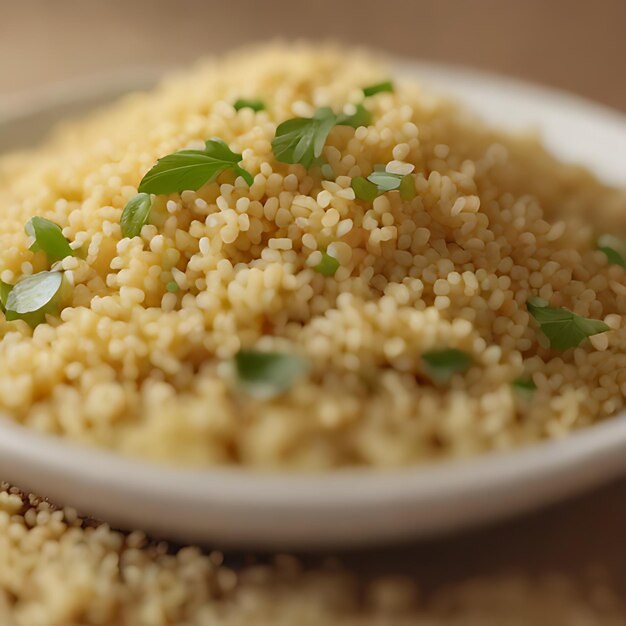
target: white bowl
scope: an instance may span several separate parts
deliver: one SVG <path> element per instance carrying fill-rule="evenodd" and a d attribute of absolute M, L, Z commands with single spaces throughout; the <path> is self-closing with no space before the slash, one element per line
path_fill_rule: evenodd
<path fill-rule="evenodd" d="M 106 451 L 81 447 L 66 441 L 37 434 L 6 419 L 0 419 L 0 478 L 123 528 L 139 528 L 163 537 L 228 546 L 263 548 L 312 548 L 388 541 L 452 530 L 518 513 L 580 491 L 623 473 L 626 468 L 626 420 L 623 414 L 559 440 L 546 442 L 505 454 L 490 454 L 471 460 L 417 466 L 394 470 L 349 469 L 314 475 L 253 472 L 240 468 L 177 469 L 122 457 Z M 562 159 L 584 163 L 609 183 L 623 185 L 626 168 L 626 116 L 579 98 L 512 80 L 448 67 L 403 62 L 397 64 L 397 72 L 421 78 L 440 90 L 455 94 L 492 123 L 507 127 L 532 126 L 542 131 L 546 145 Z M 76 83 L 0 104 L 0 149 L 28 142 L 61 116 L 89 109 L 131 88 L 153 83 L 155 72 L 143 70 L 89 83 Z"/>

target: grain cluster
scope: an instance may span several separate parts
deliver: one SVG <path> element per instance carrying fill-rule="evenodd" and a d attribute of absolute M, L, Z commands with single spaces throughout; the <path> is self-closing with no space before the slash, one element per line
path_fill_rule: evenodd
<path fill-rule="evenodd" d="M 464 456 L 560 436 L 618 413 L 626 404 L 626 272 L 594 247 L 599 232 L 626 233 L 626 195 L 603 186 L 582 168 L 555 161 L 533 135 L 506 135 L 410 80 L 396 79 L 394 93 L 380 93 L 367 99 L 373 122 L 366 127 L 335 126 L 322 153 L 333 172 L 277 162 L 270 146 L 279 122 L 312 114 L 319 106 L 349 113 L 363 98 L 361 87 L 390 77 L 390 70 L 363 53 L 319 48 L 271 46 L 204 63 L 149 92 L 130 96 L 83 121 L 68 123 L 40 148 L 0 160 L 0 278 L 7 283 L 48 268 L 44 252 L 31 252 L 23 224 L 37 214 L 57 223 L 77 254 L 60 261 L 71 288 L 66 308 L 32 330 L 25 322 L 0 320 L 0 410 L 33 429 L 137 455 L 193 465 L 238 463 L 246 466 L 321 469 L 347 465 L 392 466 L 446 456 Z M 145 174 L 159 157 L 184 148 L 201 148 L 210 137 L 219 137 L 243 156 L 241 165 L 255 177 L 251 186 L 227 173 L 197 190 L 155 197 L 150 219 L 137 238 L 122 238 L 119 216 Z M 233 377 L 232 358 L 242 347 L 296 353 L 309 360 L 310 372 L 279 397 L 260 402 L 240 392 Z M 527 299 L 538 296 L 584 316 L 604 321 L 610 329 L 563 353 L 549 349 L 526 308 Z M 416 198 L 407 202 L 391 191 L 368 203 L 355 198 L 351 179 L 370 174 L 378 163 L 415 177 Z M 452 347 L 472 355 L 472 368 L 436 385 L 424 371 L 423 353 Z M 326 250 L 340 265 L 332 277 L 315 271 Z M 530 375 L 538 389 L 529 397 L 516 392 L 511 382 Z M 267 110 L 234 109 L 233 102 L 242 97 L 262 99 Z"/>

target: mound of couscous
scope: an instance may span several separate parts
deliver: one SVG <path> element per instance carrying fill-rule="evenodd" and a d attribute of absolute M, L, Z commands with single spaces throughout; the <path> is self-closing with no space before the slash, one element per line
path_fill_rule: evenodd
<path fill-rule="evenodd" d="M 45 500 L 0 483 L 0 624 L 14 626 L 242 626 L 502 626 L 549 625 L 622 626 L 626 607 L 610 572 L 599 570 L 573 574 L 532 575 L 515 573 L 466 578 L 463 582 L 434 586 L 432 582 L 406 572 L 393 575 L 380 572 L 381 564 L 375 553 L 360 561 L 360 569 L 337 559 L 306 563 L 288 554 L 262 559 L 229 558 L 216 551 L 204 552 L 194 547 L 177 548 L 168 544 L 151 542 L 140 531 L 125 535 L 102 524 L 81 519 L 73 509 L 58 509 Z M 422 588 L 423 582 L 431 588 L 429 594 Z"/>
<path fill-rule="evenodd" d="M 512 447 L 563 434 L 620 412 L 626 402 L 626 193 L 604 187 L 582 168 L 560 163 L 545 152 L 536 136 L 509 136 L 391 72 L 367 54 L 326 48 L 270 46 L 203 63 L 185 74 L 168 79 L 151 93 L 132 95 L 85 120 L 65 125 L 39 149 L 5 157 L 0 162 L 0 410 L 30 428 L 132 454 L 184 464 L 218 464 L 317 469 L 348 465 L 388 466 Z"/>

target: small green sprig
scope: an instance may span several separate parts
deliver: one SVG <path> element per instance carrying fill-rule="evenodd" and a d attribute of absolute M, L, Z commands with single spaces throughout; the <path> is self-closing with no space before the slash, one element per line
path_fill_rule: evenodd
<path fill-rule="evenodd" d="M 533 393 L 537 389 L 536 385 L 531 376 L 525 377 L 520 377 L 512 381 L 511 385 L 513 389 L 517 392 L 528 395 Z"/>
<path fill-rule="evenodd" d="M 372 119 L 371 112 L 366 109 L 363 104 L 360 103 L 356 105 L 355 113 L 347 114 L 343 113 L 338 115 L 336 121 L 336 125 L 343 125 L 350 126 L 354 128 L 357 128 L 361 126 L 370 126 Z"/>
<path fill-rule="evenodd" d="M 262 100 L 258 99 L 253 99 L 239 98 L 234 102 L 233 106 L 236 111 L 239 111 L 244 108 L 251 108 L 254 112 L 258 112 L 266 109 L 266 105 Z"/>
<path fill-rule="evenodd" d="M 278 126 L 272 144 L 272 148 L 275 158 L 280 162 L 292 164 L 300 163 L 306 167 L 310 167 L 315 159 L 320 157 L 327 138 L 337 119 L 331 108 L 324 107 L 317 110 L 312 118 L 296 118 L 287 120 Z"/>
<path fill-rule="evenodd" d="M 297 379 L 304 375 L 308 370 L 308 363 L 301 357 L 297 355 L 275 352 L 264 352 L 252 349 L 240 350 L 234 358 L 234 363 L 239 387 L 250 396 L 261 399 L 268 399 L 280 395 L 289 389 Z"/>
<path fill-rule="evenodd" d="M 356 198 L 367 202 L 371 202 L 384 192 L 379 189 L 376 184 L 370 181 L 366 178 L 362 176 L 359 176 L 352 179 L 351 186 L 355 193 Z"/>
<path fill-rule="evenodd" d="M 6 311 L 6 303 L 10 292 L 13 286 L 0 280 L 0 309 L 4 314 Z"/>
<path fill-rule="evenodd" d="M 327 253 L 326 251 L 322 251 L 322 260 L 313 269 L 319 273 L 323 275 L 328 277 L 333 276 L 336 272 L 340 265 L 339 261 L 335 258 Z"/>
<path fill-rule="evenodd" d="M 619 265 L 622 267 L 626 268 L 626 243 L 613 235 L 609 234 L 604 234 L 598 237 L 596 244 L 597 249 L 603 252 L 607 257 L 609 263 Z"/>
<path fill-rule="evenodd" d="M 463 373 L 469 369 L 473 363 L 473 359 L 471 355 L 458 349 L 452 348 L 430 351 L 421 355 L 425 365 L 425 369 L 432 380 L 437 383 L 447 383 L 453 375 L 457 373 Z"/>
<path fill-rule="evenodd" d="M 161 158 L 157 162 L 142 179 L 138 189 L 139 193 L 162 194 L 179 193 L 186 190 L 197 190 L 205 184 L 213 180 L 224 171 L 229 170 L 242 177 L 248 185 L 252 185 L 254 181 L 252 175 L 239 165 L 242 155 L 232 151 L 224 141 L 218 138 L 206 140 L 204 150 L 182 150 Z"/>
<path fill-rule="evenodd" d="M 363 88 L 362 90 L 365 97 L 370 97 L 379 93 L 386 92 L 394 92 L 394 87 L 392 81 L 388 80 L 382 82 L 371 85 Z"/>
<path fill-rule="evenodd" d="M 299 163 L 308 168 L 312 166 L 321 155 L 331 129 L 337 125 L 345 125 L 353 127 L 366 126 L 371 123 L 371 113 L 359 102 L 354 113 L 337 115 L 328 107 L 319 108 L 311 118 L 295 118 L 287 120 L 278 126 L 272 144 L 272 148 L 275 158 L 280 162 L 292 164 Z"/>
<path fill-rule="evenodd" d="M 43 251 L 47 255 L 48 261 L 51 264 L 61 260 L 68 256 L 73 256 L 74 252 L 70 246 L 67 240 L 63 235 L 61 229 L 58 225 L 51 221 L 41 217 L 35 216 L 28 221 L 25 227 L 26 234 L 35 239 L 29 249 L 34 252 Z"/>
<path fill-rule="evenodd" d="M 33 327 L 45 321 L 46 314 L 57 314 L 58 312 L 63 281 L 63 272 L 43 271 L 21 279 L 13 286 L 4 284 L 0 294 L 7 321 L 23 320 Z"/>
<path fill-rule="evenodd" d="M 319 158 L 331 129 L 336 125 L 347 125 L 355 128 L 371 125 L 371 112 L 361 103 L 357 103 L 355 112 L 351 114 L 342 113 L 337 115 L 328 107 L 319 108 L 311 118 L 296 118 L 285 121 L 278 126 L 272 144 L 272 148 L 275 158 L 280 162 L 292 164 L 299 163 L 308 168 Z M 393 91 L 393 85 L 391 81 L 386 81 L 363 88 L 364 98 L 386 91 Z"/>
<path fill-rule="evenodd" d="M 377 197 L 389 191 L 398 190 L 403 201 L 411 201 L 416 195 L 415 182 L 413 176 L 409 174 L 404 175 L 387 172 L 383 170 L 376 170 L 366 178 L 361 176 L 353 178 L 351 184 L 357 198 L 366 201 L 371 202 Z"/>
<path fill-rule="evenodd" d="M 539 324 L 542 332 L 548 338 L 551 348 L 563 351 L 577 346 L 586 338 L 609 330 L 609 326 L 602 321 L 583 317 L 563 307 L 550 307 L 548 302 L 541 298 L 533 297 L 526 302 L 528 311 Z"/>
<path fill-rule="evenodd" d="M 123 210 L 120 222 L 121 230 L 124 237 L 132 238 L 136 236 L 140 235 L 142 227 L 148 222 L 152 205 L 152 200 L 149 193 L 139 193 L 128 201 Z"/>

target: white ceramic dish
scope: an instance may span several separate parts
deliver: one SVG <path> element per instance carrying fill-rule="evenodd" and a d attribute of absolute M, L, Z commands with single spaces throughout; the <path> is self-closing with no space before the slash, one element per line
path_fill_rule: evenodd
<path fill-rule="evenodd" d="M 186 470 L 154 465 L 100 450 L 86 449 L 67 442 L 39 435 L 0 418 L 0 478 L 124 528 L 137 527 L 169 538 L 231 546 L 265 548 L 305 548 L 372 543 L 452 530 L 518 513 L 578 492 L 626 471 L 626 416 L 622 415 L 557 441 L 543 443 L 507 454 L 490 454 L 473 460 L 385 471 L 355 469 L 317 475 L 261 474 L 237 468 Z M 398 72 L 413 75 L 460 98 L 495 124 L 510 127 L 531 126 L 540 130 L 548 147 L 563 159 L 585 163 L 609 183 L 624 185 L 626 169 L 626 116 L 569 95 L 507 79 L 447 67 L 398 62 Z M 156 72 L 143 70 L 89 83 L 80 82 L 0 104 L 0 150 L 29 142 L 59 117 L 79 113 L 135 87 L 152 83 Z"/>

